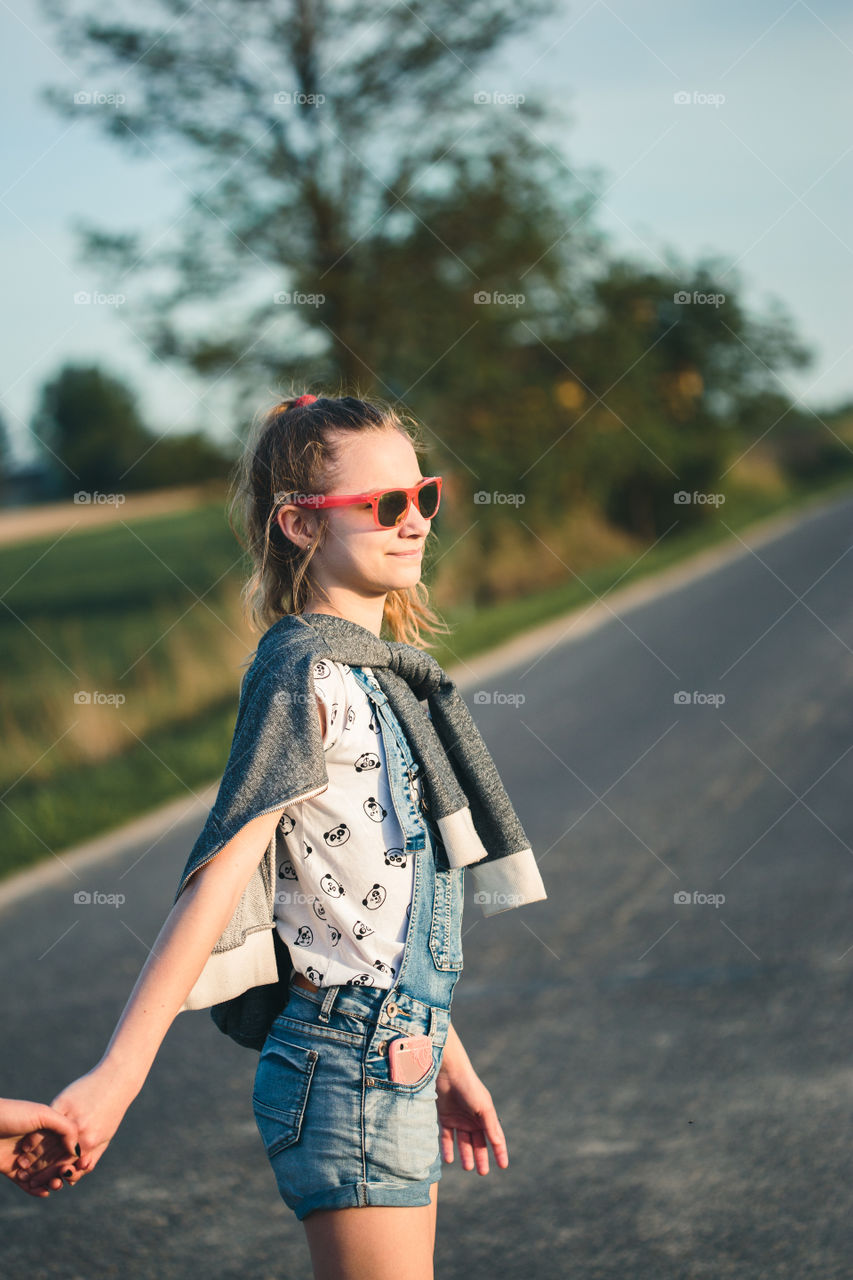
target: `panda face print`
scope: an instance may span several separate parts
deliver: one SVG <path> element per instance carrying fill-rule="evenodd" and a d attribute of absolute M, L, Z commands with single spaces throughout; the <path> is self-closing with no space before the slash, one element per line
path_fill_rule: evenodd
<path fill-rule="evenodd" d="M 298 931 L 294 941 L 296 945 L 309 947 L 313 942 L 313 932 L 309 926 L 301 926 Z"/>
<path fill-rule="evenodd" d="M 378 716 L 374 708 L 371 705 L 371 718 L 369 724 L 370 731 L 378 735 L 379 735 L 380 731 Z"/>
<path fill-rule="evenodd" d="M 384 902 L 388 893 L 385 888 L 379 884 L 375 884 L 362 901 L 362 905 L 374 910 L 381 906 Z"/>
<path fill-rule="evenodd" d="M 376 960 L 373 964 L 374 968 L 381 973 L 393 978 L 396 972 L 395 968 L 383 962 Z"/>
<path fill-rule="evenodd" d="M 327 918 L 326 909 L 322 902 L 316 899 L 312 902 L 312 906 L 314 913 L 320 920 L 325 921 Z"/>
<path fill-rule="evenodd" d="M 341 897 L 345 895 L 345 890 L 341 883 L 327 873 L 322 878 L 320 882 L 321 889 L 331 897 Z"/>
<path fill-rule="evenodd" d="M 317 985 L 321 984 L 324 975 L 312 966 L 308 966 L 306 970 L 306 975 L 308 979 Z"/>
<path fill-rule="evenodd" d="M 373 928 L 368 925 L 364 922 L 360 920 L 353 925 L 353 933 L 356 938 L 360 940 L 374 932 Z"/>
<path fill-rule="evenodd" d="M 346 722 L 344 726 L 344 731 L 350 730 L 354 725 L 356 718 L 356 713 L 354 707 L 349 707 L 346 718 Z"/>
<path fill-rule="evenodd" d="M 399 850 L 385 850 L 385 865 L 405 868 L 407 864 L 407 857 Z"/>
<path fill-rule="evenodd" d="M 327 923 L 327 927 L 329 931 L 330 943 L 333 947 L 337 945 L 342 935 L 340 931 L 335 927 Z"/>
<path fill-rule="evenodd" d="M 348 841 L 351 833 L 348 827 L 345 823 L 341 823 L 336 827 L 324 833 L 323 838 L 327 845 L 332 848 L 338 848 Z"/>
<path fill-rule="evenodd" d="M 308 859 L 306 858 L 313 852 L 313 848 L 305 841 L 303 839 L 303 844 L 304 848 L 303 853 L 304 858 Z"/>
<path fill-rule="evenodd" d="M 283 862 L 279 867 L 278 876 L 279 878 L 293 880 L 297 879 L 296 871 L 292 862 L 288 859 Z"/>
<path fill-rule="evenodd" d="M 365 771 L 376 770 L 381 767 L 379 756 L 371 752 L 364 752 L 356 761 L 354 766 L 357 773 Z"/>
<path fill-rule="evenodd" d="M 313 677 L 315 681 L 319 680 L 328 679 L 332 673 L 332 668 L 326 660 L 320 659 L 313 664 Z"/>
<path fill-rule="evenodd" d="M 279 822 L 279 829 L 284 837 L 288 835 L 293 831 L 295 825 L 295 819 L 285 812 L 282 816 Z"/>
<path fill-rule="evenodd" d="M 374 986 L 374 980 L 373 976 L 367 973 L 360 973 L 351 978 L 347 985 L 360 986 Z"/>
<path fill-rule="evenodd" d="M 387 815 L 387 812 L 375 798 L 371 796 L 363 802 L 363 808 L 366 815 L 372 820 L 378 823 L 382 822 Z"/>

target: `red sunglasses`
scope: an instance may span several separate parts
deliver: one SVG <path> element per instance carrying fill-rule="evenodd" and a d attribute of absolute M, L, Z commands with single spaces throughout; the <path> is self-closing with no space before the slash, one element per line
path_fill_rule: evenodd
<path fill-rule="evenodd" d="M 412 487 L 380 490 L 356 495 L 322 495 L 291 493 L 279 493 L 274 496 L 274 502 L 321 508 L 338 507 L 363 503 L 371 503 L 375 525 L 380 528 L 392 528 L 398 526 L 407 516 L 413 500 L 424 519 L 431 519 L 439 509 L 442 480 L 441 476 L 427 477 Z"/>

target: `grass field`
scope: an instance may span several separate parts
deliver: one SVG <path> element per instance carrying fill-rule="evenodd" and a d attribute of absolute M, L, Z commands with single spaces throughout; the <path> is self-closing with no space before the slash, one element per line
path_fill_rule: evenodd
<path fill-rule="evenodd" d="M 0 878 L 122 824 L 164 802 L 218 781 L 227 759 L 244 665 L 258 641 L 241 619 L 240 592 L 245 564 L 225 517 L 222 499 L 183 513 L 0 547 L 0 655 L 5 675 L 0 750 Z M 653 573 L 730 535 L 713 516 L 707 524 L 682 537 L 667 537 L 644 556 L 642 547 L 575 573 L 564 568 L 560 583 L 485 608 L 434 600 L 454 634 L 431 650 L 442 665 L 477 654 L 526 629 L 556 617 L 619 585 Z M 851 491 L 853 477 L 829 485 L 760 493 L 731 493 L 724 507 L 725 524 L 740 530 L 762 517 L 795 507 L 814 495 Z M 464 583 L 453 580 L 454 550 L 442 556 L 442 579 L 447 601 L 464 599 Z"/>

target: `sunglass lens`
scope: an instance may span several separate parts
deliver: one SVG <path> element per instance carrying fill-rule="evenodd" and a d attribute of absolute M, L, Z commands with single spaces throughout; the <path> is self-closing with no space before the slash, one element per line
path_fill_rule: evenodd
<path fill-rule="evenodd" d="M 401 490 L 393 490 L 385 493 L 380 497 L 377 506 L 377 512 L 379 521 L 382 526 L 390 528 L 396 526 L 407 511 L 407 494 Z"/>
<path fill-rule="evenodd" d="M 439 501 L 439 488 L 437 483 L 434 481 L 421 488 L 418 494 L 418 502 L 420 513 L 424 518 L 429 519 L 433 517 L 438 509 Z"/>

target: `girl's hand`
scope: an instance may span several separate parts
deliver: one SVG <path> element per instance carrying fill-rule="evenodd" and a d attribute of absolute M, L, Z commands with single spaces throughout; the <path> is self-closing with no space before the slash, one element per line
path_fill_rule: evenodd
<path fill-rule="evenodd" d="M 43 1199 L 49 1195 L 49 1187 L 43 1186 L 39 1189 L 31 1189 L 21 1177 L 22 1167 L 19 1163 L 28 1147 L 37 1148 L 46 1155 L 51 1165 L 64 1171 L 73 1167 L 77 1134 L 76 1126 L 68 1117 L 43 1104 L 22 1100 L 0 1099 L 0 1172 L 29 1194 Z M 49 1184 L 53 1190 L 59 1189 L 63 1184 L 54 1171 Z"/>
<path fill-rule="evenodd" d="M 102 1061 L 95 1068 L 66 1087 L 53 1101 L 52 1106 L 76 1126 L 81 1156 L 69 1163 L 73 1173 L 65 1181 L 74 1186 L 84 1174 L 92 1171 L 117 1130 L 135 1094 L 115 1071 Z M 48 1152 L 36 1150 L 30 1163 L 18 1175 L 29 1189 L 37 1190 L 56 1177 L 56 1162 Z"/>
<path fill-rule="evenodd" d="M 453 1137 L 455 1131 L 463 1168 L 469 1171 L 476 1167 L 479 1174 L 484 1175 L 489 1172 L 488 1141 L 492 1144 L 496 1161 L 501 1168 L 508 1167 L 508 1155 L 506 1141 L 490 1093 L 469 1063 L 452 1068 L 442 1066 L 436 1079 L 437 1107 L 439 1121 L 442 1158 L 447 1163 L 454 1162 Z"/>

